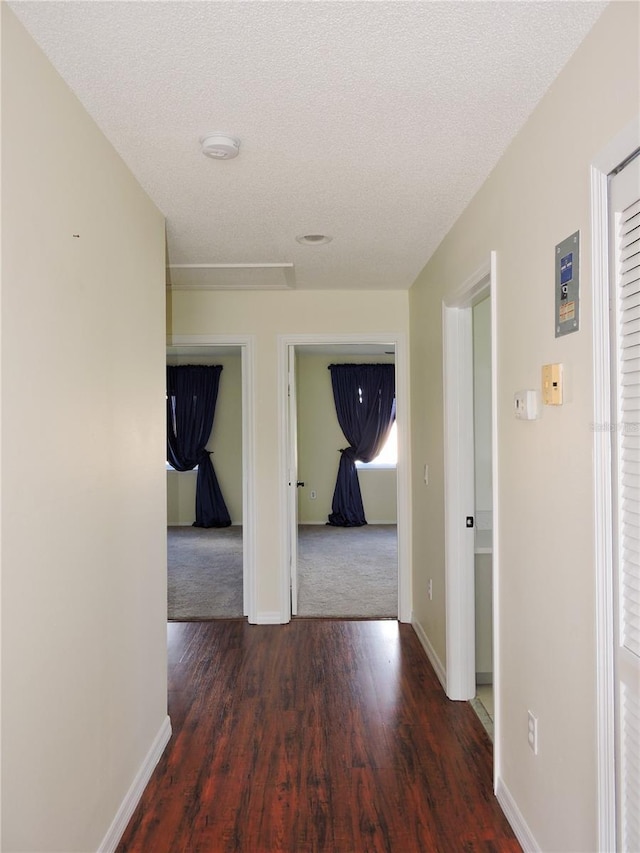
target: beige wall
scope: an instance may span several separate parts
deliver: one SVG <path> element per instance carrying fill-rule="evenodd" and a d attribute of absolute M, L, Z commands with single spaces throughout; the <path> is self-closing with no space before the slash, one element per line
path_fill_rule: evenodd
<path fill-rule="evenodd" d="M 166 718 L 166 586 L 164 436 L 164 222 L 128 170 L 6 6 L 2 3 L 2 565 L 2 699 L 2 850 L 84 853 L 98 848 Z"/>
<path fill-rule="evenodd" d="M 298 430 L 298 477 L 306 485 L 298 491 L 299 523 L 325 524 L 331 509 L 340 456 L 338 450 L 347 445 L 337 419 L 328 365 L 338 363 L 393 363 L 393 356 L 354 357 L 319 355 L 299 353 L 296 359 Z M 358 473 L 366 518 L 369 523 L 397 523 L 396 469 L 360 469 Z M 313 501 L 309 495 L 313 489 L 318 495 Z"/>
<path fill-rule="evenodd" d="M 434 576 L 434 600 L 419 594 L 414 601 L 415 615 L 441 659 L 445 658 L 442 383 L 442 300 L 487 261 L 491 250 L 497 251 L 498 440 L 500 452 L 497 491 L 500 511 L 499 566 L 499 639 L 500 695 L 499 774 L 542 850 L 596 850 L 596 766 L 594 580 L 592 434 L 593 398 L 591 285 L 590 162 L 638 112 L 638 3 L 614 3 L 609 6 L 460 219 L 451 230 L 410 292 L 413 458 L 430 462 L 432 475 L 429 487 L 413 478 L 414 590 L 425 590 L 427 565 Z M 558 340 L 554 335 L 554 246 L 579 228 L 581 235 L 581 330 Z M 539 422 L 516 421 L 513 414 L 513 392 L 539 386 L 542 363 L 563 362 L 571 391 L 566 404 L 556 409 L 546 407 Z M 536 757 L 527 744 L 527 710 L 538 716 L 540 750 Z"/>
<path fill-rule="evenodd" d="M 259 617 L 265 619 L 273 618 L 282 611 L 280 572 L 285 546 L 281 538 L 278 410 L 278 335 L 325 334 L 406 333 L 408 329 L 408 293 L 395 291 L 365 292 L 272 291 L 268 292 L 204 292 L 180 291 L 172 294 L 172 334 L 177 335 L 254 335 L 255 349 L 254 401 L 256 425 L 254 470 L 256 486 L 255 504 L 258 509 L 256 526 L 257 580 L 256 598 Z"/>
<path fill-rule="evenodd" d="M 216 355 L 213 347 L 211 357 L 175 356 L 168 357 L 167 362 L 173 364 L 214 364 L 222 366 L 213 428 L 207 448 L 213 451 L 212 462 L 233 524 L 241 525 L 243 504 L 242 483 L 242 375 L 240 350 L 235 354 Z M 191 525 L 195 518 L 195 493 L 197 472 L 167 471 L 167 521 L 169 525 Z"/>

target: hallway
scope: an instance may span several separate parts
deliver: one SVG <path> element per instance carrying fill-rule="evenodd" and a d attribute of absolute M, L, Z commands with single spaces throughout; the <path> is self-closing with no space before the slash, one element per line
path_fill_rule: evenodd
<path fill-rule="evenodd" d="M 411 626 L 393 621 L 350 621 L 297 619 L 283 626 L 252 626 L 242 620 L 169 624 L 169 708 L 174 734 L 118 848 L 118 853 L 215 853 L 220 850 L 253 853 L 324 851 L 328 853 L 467 851 L 517 851 L 521 850 L 492 793 L 491 745 L 470 704 L 448 702 Z"/>

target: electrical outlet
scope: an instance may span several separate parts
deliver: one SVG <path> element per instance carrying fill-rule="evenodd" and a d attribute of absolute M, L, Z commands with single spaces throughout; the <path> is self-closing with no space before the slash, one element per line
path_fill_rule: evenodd
<path fill-rule="evenodd" d="M 426 462 L 424 465 L 424 481 L 425 485 L 429 485 L 429 466 Z"/>
<path fill-rule="evenodd" d="M 315 500 L 317 498 L 317 494 L 316 490 L 311 490 L 310 492 L 310 496 L 309 496 L 311 500 Z"/>
<path fill-rule="evenodd" d="M 538 755 L 538 721 L 531 711 L 528 711 L 528 743 L 534 754 Z"/>
<path fill-rule="evenodd" d="M 429 579 L 428 584 L 428 596 L 429 600 L 433 600 L 433 584 L 432 579 Z"/>

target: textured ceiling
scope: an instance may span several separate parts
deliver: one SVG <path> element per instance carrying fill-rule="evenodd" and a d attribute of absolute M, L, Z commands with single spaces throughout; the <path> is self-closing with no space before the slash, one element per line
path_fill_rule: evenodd
<path fill-rule="evenodd" d="M 242 265 L 247 269 L 239 287 L 269 288 L 260 264 L 294 264 L 291 282 L 298 289 L 407 289 L 606 5 L 594 2 L 401 2 L 239 2 L 125 2 L 28 0 L 9 3 L 166 217 L 171 282 L 179 287 L 181 265 Z M 225 163 L 204 158 L 198 140 L 207 131 L 223 131 L 241 138 L 240 155 Z M 234 286 L 227 270 L 220 285 L 219 267 L 185 284 L 194 287 Z M 300 246 L 296 235 L 325 232 L 334 238 L 328 245 Z"/>

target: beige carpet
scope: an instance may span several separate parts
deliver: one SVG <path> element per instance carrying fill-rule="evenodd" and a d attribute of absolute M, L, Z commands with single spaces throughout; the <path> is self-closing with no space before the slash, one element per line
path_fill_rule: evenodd
<path fill-rule="evenodd" d="M 173 526 L 168 528 L 168 617 L 170 621 L 203 620 L 215 618 L 237 618 L 243 616 L 243 577 L 242 526 L 206 529 L 202 528 Z"/>
<path fill-rule="evenodd" d="M 312 617 L 397 618 L 398 609 L 397 596 L 397 534 L 395 525 L 369 525 L 357 528 L 347 528 L 319 525 L 299 525 L 298 533 L 298 615 Z"/>
<path fill-rule="evenodd" d="M 340 528 L 321 525 L 300 525 L 298 532 L 298 615 L 320 617 L 397 618 L 397 538 L 395 525 L 370 525 L 360 528 Z M 218 618 L 240 618 L 243 614 L 242 575 L 242 527 L 235 526 L 221 529 L 205 529 L 189 527 L 168 527 L 168 618 L 172 621 L 202 620 Z"/>

